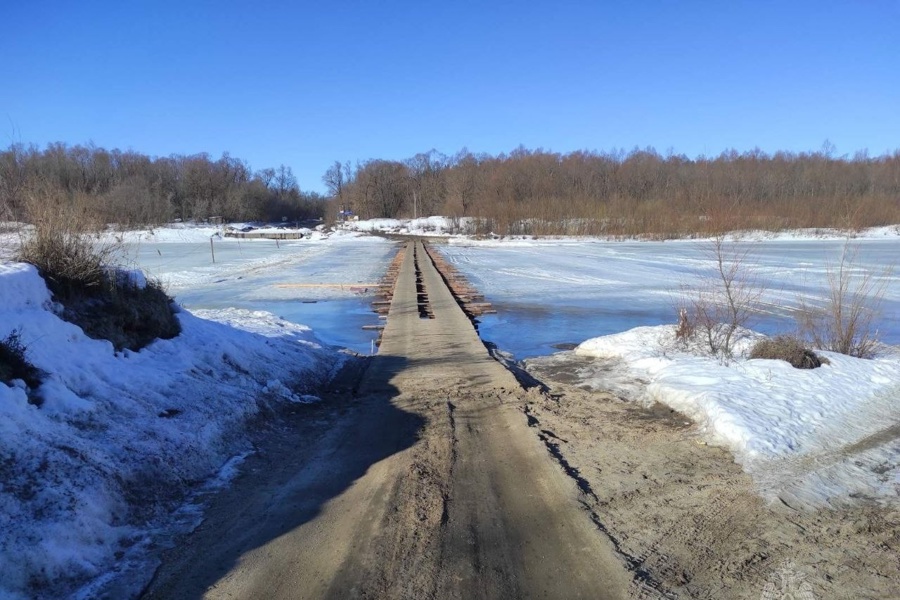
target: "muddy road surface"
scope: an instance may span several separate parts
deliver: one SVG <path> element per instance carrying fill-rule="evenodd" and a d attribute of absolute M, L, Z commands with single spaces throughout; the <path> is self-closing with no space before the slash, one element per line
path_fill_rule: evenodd
<path fill-rule="evenodd" d="M 212 500 L 202 526 L 171 550 L 145 592 L 144 598 L 604 598 L 659 597 L 646 575 L 615 547 L 580 480 L 565 468 L 533 431 L 522 409 L 537 391 L 525 392 L 512 374 L 491 357 L 420 244 L 410 242 L 400 271 L 380 349 L 362 373 L 345 372 L 325 404 L 282 414 L 260 442 L 257 454 L 248 459 L 233 486 Z"/>

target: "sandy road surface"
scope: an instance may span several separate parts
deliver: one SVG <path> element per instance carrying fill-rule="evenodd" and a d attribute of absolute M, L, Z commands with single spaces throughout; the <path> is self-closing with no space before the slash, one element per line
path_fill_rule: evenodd
<path fill-rule="evenodd" d="M 528 395 L 509 372 L 491 358 L 418 242 L 408 245 L 378 357 L 373 358 L 355 394 L 337 392 L 330 403 L 285 418 L 286 426 L 272 432 L 232 487 L 212 503 L 203 526 L 169 554 L 145 594 L 146 598 L 615 598 L 656 595 L 628 570 L 591 510 L 583 489 L 560 466 L 530 428 L 521 409 Z"/>

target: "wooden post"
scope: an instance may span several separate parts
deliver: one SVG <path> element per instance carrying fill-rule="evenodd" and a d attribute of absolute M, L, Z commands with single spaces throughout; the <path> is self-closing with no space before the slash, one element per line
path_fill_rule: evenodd
<path fill-rule="evenodd" d="M 215 259 L 213 242 L 213 238 L 211 236 L 210 240 L 211 252 L 212 258 L 212 262 L 215 263 Z"/>

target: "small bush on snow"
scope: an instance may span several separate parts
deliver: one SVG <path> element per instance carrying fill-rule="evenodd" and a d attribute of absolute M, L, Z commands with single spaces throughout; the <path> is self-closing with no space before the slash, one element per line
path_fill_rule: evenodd
<path fill-rule="evenodd" d="M 828 364 L 828 360 L 819 356 L 812 351 L 806 348 L 800 340 L 792 336 L 783 335 L 758 341 L 751 349 L 749 359 L 770 359 L 786 361 L 796 368 L 801 369 L 813 369 L 819 367 L 823 364 Z"/>
<path fill-rule="evenodd" d="M 839 263 L 827 267 L 828 294 L 823 305 L 816 306 L 801 300 L 801 310 L 797 312 L 798 324 L 802 333 L 818 348 L 860 358 L 873 358 L 878 347 L 878 321 L 881 315 L 887 284 L 892 274 L 891 267 L 879 273 L 862 268 L 858 263 L 858 247 L 851 245 L 848 240 L 843 247 Z"/>
<path fill-rule="evenodd" d="M 739 251 L 736 246 L 726 243 L 724 236 L 720 234 L 713 239 L 707 253 L 713 268 L 711 272 L 700 275 L 693 285 L 683 285 L 677 308 L 679 320 L 676 337 L 684 345 L 700 337 L 711 354 L 724 360 L 732 359 L 740 331 L 746 329 L 754 316 L 763 290 L 760 284 L 754 279 L 748 251 Z"/>
<path fill-rule="evenodd" d="M 28 208 L 35 230 L 21 242 L 19 259 L 36 266 L 56 299 L 64 305 L 64 318 L 80 327 L 92 338 L 109 340 L 117 350 L 139 350 L 155 340 L 174 338 L 181 331 L 171 299 L 158 282 L 146 282 L 143 277 L 109 266 L 113 263 L 117 248 L 113 245 L 96 244 L 89 234 L 95 227 L 84 214 L 73 210 L 58 198 L 50 194 L 40 202 L 33 198 Z"/>
<path fill-rule="evenodd" d="M 65 302 L 64 318 L 80 326 L 88 337 L 110 340 L 117 350 L 128 349 L 139 350 L 157 339 L 170 339 L 178 335 L 182 329 L 176 317 L 173 302 L 158 281 L 150 280 L 143 287 L 126 282 L 120 277 L 116 277 L 117 281 L 107 280 L 101 294 L 75 295 Z"/>

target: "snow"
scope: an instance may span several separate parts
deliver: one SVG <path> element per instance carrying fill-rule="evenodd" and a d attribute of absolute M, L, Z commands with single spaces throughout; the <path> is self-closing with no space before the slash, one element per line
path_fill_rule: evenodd
<path fill-rule="evenodd" d="M 0 310 L 14 312 L 31 310 L 49 303 L 51 296 L 43 281 L 37 274 L 36 268 L 31 265 L 20 263 L 0 263 L 0 277 L 4 283 L 0 288 Z"/>
<path fill-rule="evenodd" d="M 140 541 L 147 525 L 167 511 L 180 496 L 170 493 L 212 476 L 237 453 L 246 452 L 245 422 L 263 407 L 283 401 L 309 402 L 308 394 L 327 379 L 346 356 L 321 344 L 308 327 L 283 320 L 267 312 L 233 308 L 178 313 L 183 333 L 172 340 L 159 340 L 139 352 L 115 352 L 110 342 L 90 339 L 78 327 L 60 319 L 46 286 L 32 266 L 4 262 L 0 266 L 0 338 L 18 330 L 30 361 L 47 374 L 43 385 L 28 394 L 23 383 L 0 384 L 0 566 L 0 598 L 53 597 L 61 595 L 70 581 L 101 575 L 115 562 L 117 552 Z M 147 504 L 133 512 L 137 500 Z"/>
<path fill-rule="evenodd" d="M 472 222 L 472 218 L 462 218 L 456 219 L 439 216 L 432 216 L 413 219 L 375 219 L 355 221 L 347 221 L 340 224 L 340 228 L 346 231 L 373 232 L 420 236 L 441 237 L 459 236 L 459 230 L 465 230 Z"/>
<path fill-rule="evenodd" d="M 342 222 L 337 226 L 344 231 L 374 232 L 415 236 L 442 237 L 468 244 L 487 246 L 531 245 L 534 240 L 546 241 L 551 240 L 566 243 L 583 243 L 587 241 L 646 241 L 641 236 L 631 237 L 613 236 L 599 237 L 510 235 L 504 236 L 491 233 L 481 238 L 473 238 L 468 234 L 475 230 L 476 219 L 472 217 L 455 217 L 431 216 L 412 219 L 379 218 Z M 849 237 L 855 240 L 870 240 L 900 237 L 900 225 L 891 225 L 852 231 L 826 228 L 815 228 L 773 231 L 756 230 L 736 231 L 725 236 L 729 240 L 766 240 L 775 241 L 798 240 L 843 241 Z"/>
<path fill-rule="evenodd" d="M 884 435 L 885 443 L 862 443 L 894 430 L 900 420 L 900 352 L 889 347 L 871 361 L 829 352 L 819 352 L 829 363 L 812 370 L 795 369 L 783 361 L 738 359 L 726 362 L 680 346 L 675 340 L 675 326 L 639 327 L 619 334 L 590 339 L 577 346 L 575 354 L 602 359 L 616 359 L 641 386 L 620 387 L 618 391 L 640 401 L 664 403 L 697 422 L 706 441 L 727 447 L 758 483 L 769 500 L 780 498 L 793 507 L 840 505 L 857 496 L 893 503 L 900 501 L 900 436 Z M 736 349 L 745 355 L 758 335 L 747 335 Z"/>

